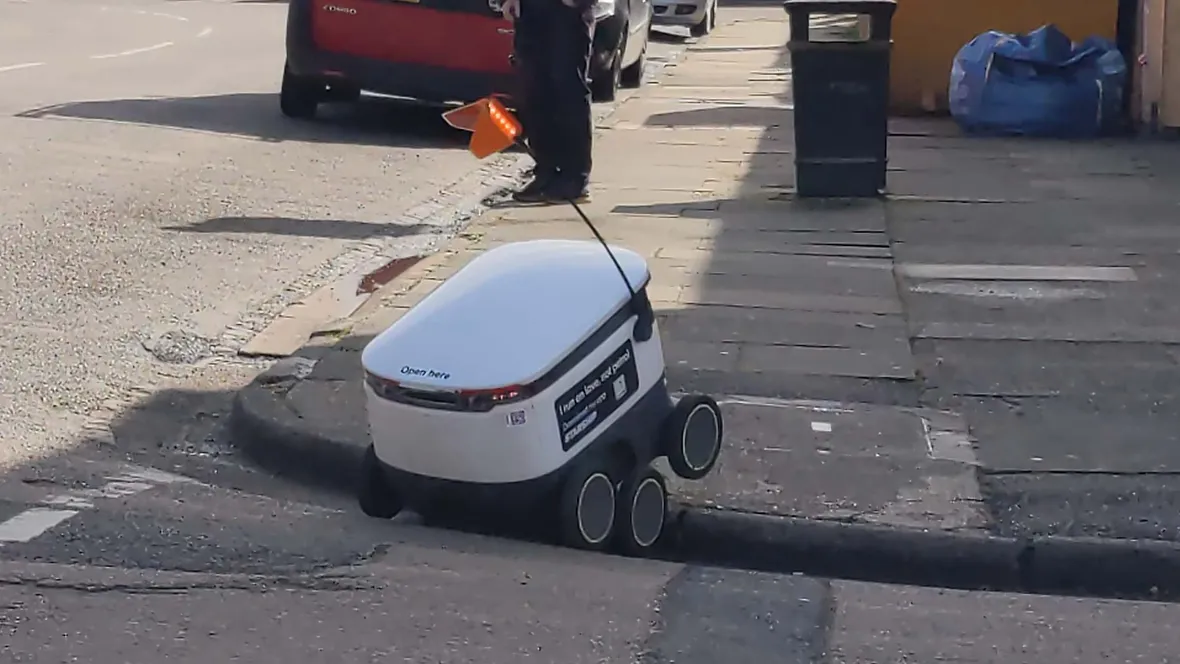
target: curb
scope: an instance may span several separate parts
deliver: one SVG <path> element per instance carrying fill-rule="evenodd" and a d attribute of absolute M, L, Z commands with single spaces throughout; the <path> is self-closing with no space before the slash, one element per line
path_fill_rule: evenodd
<path fill-rule="evenodd" d="M 976 590 L 1172 601 L 1180 599 L 1180 543 L 1162 541 L 1048 536 L 1023 539 L 945 531 L 909 529 L 708 509 L 687 508 L 679 516 L 673 534 L 674 558 L 679 561 L 781 573 L 796 573 L 873 582 Z"/>
<path fill-rule="evenodd" d="M 364 449 L 356 444 L 340 441 L 317 429 L 312 421 L 305 420 L 288 408 L 282 395 L 294 383 L 272 384 L 256 381 L 238 391 L 234 398 L 229 425 L 231 438 L 250 460 L 266 470 L 313 486 L 335 491 L 347 491 L 354 486 Z"/>
<path fill-rule="evenodd" d="M 1180 600 L 1180 544 L 1161 541 L 1062 537 L 1054 536 L 1019 539 L 960 532 L 910 529 L 845 522 L 786 517 L 681 505 L 670 521 L 664 553 L 659 557 L 676 562 L 887 583 L 966 589 L 1160 600 Z M 281 393 L 296 381 L 289 376 L 270 383 L 264 375 L 236 395 L 230 424 L 231 434 L 251 459 L 273 472 L 330 490 L 351 492 L 365 447 L 316 430 L 284 405 Z"/>

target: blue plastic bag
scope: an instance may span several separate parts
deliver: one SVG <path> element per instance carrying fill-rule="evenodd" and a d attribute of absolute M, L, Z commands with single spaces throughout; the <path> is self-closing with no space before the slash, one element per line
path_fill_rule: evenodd
<path fill-rule="evenodd" d="M 955 57 L 950 78 L 949 103 L 951 114 L 965 132 L 979 134 L 1037 136 L 1071 138 L 1097 136 L 1117 126 L 1127 79 L 1126 61 L 1113 43 L 1094 36 L 1076 45 L 1054 25 L 1046 25 L 1026 35 L 1016 36 L 995 31 L 983 33 L 964 46 Z"/>

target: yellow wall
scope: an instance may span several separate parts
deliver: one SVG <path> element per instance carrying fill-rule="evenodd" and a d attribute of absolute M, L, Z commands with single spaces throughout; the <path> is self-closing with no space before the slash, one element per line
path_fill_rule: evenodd
<path fill-rule="evenodd" d="M 1051 22 L 1076 41 L 1095 35 L 1114 40 L 1116 35 L 1118 0 L 897 0 L 897 8 L 893 21 L 893 47 L 891 69 L 891 102 L 895 113 L 945 112 L 951 65 L 957 51 L 978 34 L 992 29 L 1013 33 L 1024 33 Z"/>

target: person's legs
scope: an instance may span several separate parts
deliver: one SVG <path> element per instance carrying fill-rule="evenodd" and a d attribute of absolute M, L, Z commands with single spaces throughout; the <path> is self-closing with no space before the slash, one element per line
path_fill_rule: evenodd
<path fill-rule="evenodd" d="M 592 164 L 592 143 L 593 121 L 589 86 L 587 82 L 593 35 L 593 18 L 587 13 L 558 4 L 553 26 L 555 38 L 551 44 L 550 73 L 553 82 L 554 110 L 552 117 L 559 178 L 549 192 L 552 198 L 565 200 L 582 198 L 586 195 Z"/>
<path fill-rule="evenodd" d="M 528 146 L 536 162 L 533 180 L 514 196 L 522 202 L 541 200 L 543 191 L 550 187 L 558 174 L 558 160 L 552 121 L 554 115 L 552 87 L 547 62 L 553 40 L 548 12 L 544 4 L 547 0 L 539 2 L 524 2 L 520 16 L 514 26 L 514 50 L 516 58 L 516 69 L 518 114 Z"/>

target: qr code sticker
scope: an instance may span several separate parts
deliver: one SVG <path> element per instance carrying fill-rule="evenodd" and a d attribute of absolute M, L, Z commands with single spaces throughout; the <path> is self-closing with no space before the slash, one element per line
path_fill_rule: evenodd
<path fill-rule="evenodd" d="M 614 396 L 616 401 L 621 401 L 627 395 L 627 389 L 626 376 L 619 376 L 613 383 Z"/>
<path fill-rule="evenodd" d="M 521 410 L 509 412 L 507 417 L 509 426 L 517 426 L 525 424 L 526 420 L 525 411 Z"/>

